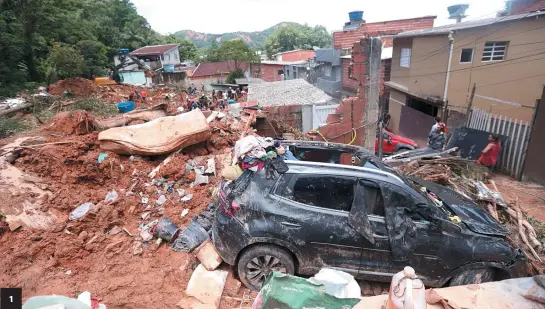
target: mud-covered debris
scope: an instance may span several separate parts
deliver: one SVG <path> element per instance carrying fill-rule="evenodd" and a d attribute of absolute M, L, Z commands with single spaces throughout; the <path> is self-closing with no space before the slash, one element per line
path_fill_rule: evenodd
<path fill-rule="evenodd" d="M 193 197 L 193 195 L 192 194 L 189 194 L 185 195 L 185 196 L 181 198 L 181 201 L 185 203 L 189 202 Z"/>
<path fill-rule="evenodd" d="M 189 213 L 189 209 L 186 208 L 182 211 L 181 216 L 184 217 Z"/>
<path fill-rule="evenodd" d="M 159 206 L 164 204 L 167 200 L 168 199 L 164 196 L 166 195 L 161 195 L 156 201 L 156 205 L 160 205 Z"/>

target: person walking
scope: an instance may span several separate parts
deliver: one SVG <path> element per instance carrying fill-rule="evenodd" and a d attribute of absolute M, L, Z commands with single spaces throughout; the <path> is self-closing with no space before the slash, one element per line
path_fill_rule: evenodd
<path fill-rule="evenodd" d="M 494 167 L 496 164 L 498 156 L 502 149 L 501 142 L 498 135 L 494 135 L 490 134 L 488 138 L 488 143 L 486 147 L 482 150 L 482 154 L 477 161 L 477 163 L 488 167 Z"/>
<path fill-rule="evenodd" d="M 428 147 L 435 150 L 442 150 L 445 145 L 446 141 L 446 126 L 443 124 L 437 124 L 433 126 L 432 125 L 432 129 L 428 137 Z"/>

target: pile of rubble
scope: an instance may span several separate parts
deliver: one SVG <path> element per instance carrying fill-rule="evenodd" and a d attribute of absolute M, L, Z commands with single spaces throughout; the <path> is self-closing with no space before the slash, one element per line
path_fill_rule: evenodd
<path fill-rule="evenodd" d="M 160 143 L 157 138 L 146 141 L 124 139 L 127 135 L 119 133 L 117 143 L 124 149 L 108 147 L 101 135 L 109 131 L 132 130 L 143 129 L 170 119 L 163 103 L 161 108 L 154 107 L 105 119 L 98 119 L 86 112 L 60 113 L 43 126 L 39 136 L 20 138 L 0 148 L 0 199 L 11 202 L 0 207 L 0 255 L 4 255 L 0 286 L 22 286 L 27 296 L 52 294 L 75 295 L 79 286 L 107 299 L 105 303 L 116 308 L 136 305 L 150 308 L 160 298 L 159 307 L 169 307 L 180 300 L 179 288 L 188 282 L 194 269 L 199 270 L 197 259 L 212 272 L 221 262 L 210 243 L 206 241 L 211 226 L 213 193 L 219 182 L 222 169 L 232 163 L 232 149 L 241 136 L 252 133 L 245 124 L 225 113 L 203 113 L 194 111 L 174 117 L 176 131 L 171 136 L 164 129 L 165 143 L 177 145 L 152 156 L 127 153 L 135 145 L 149 148 L 154 141 Z M 240 282 L 234 278 L 231 270 L 223 265 L 222 273 L 226 291 L 221 301 L 233 306 L 251 302 L 250 291 L 242 288 Z M 148 274 L 150 268 L 159 267 L 172 271 L 173 275 Z M 143 287 L 137 279 L 116 279 L 123 273 L 146 278 Z M 29 260 L 41 275 L 28 278 L 27 264 Z M 204 126 L 203 134 L 193 134 L 193 129 Z M 147 286 L 163 287 L 155 290 L 149 295 Z M 195 249 L 203 243 L 202 249 Z M 143 261 L 148 267 L 141 267 Z"/>
<path fill-rule="evenodd" d="M 538 238 L 535 228 L 529 223 L 522 213 L 518 198 L 508 201 L 504 200 L 494 181 L 490 179 L 490 174 L 487 168 L 477 164 L 473 161 L 454 156 L 455 157 L 422 157 L 391 162 L 399 172 L 407 176 L 419 178 L 446 186 L 475 202 L 490 213 L 490 215 L 502 223 L 508 226 L 510 233 L 508 240 L 515 248 L 524 248 L 525 253 L 530 259 L 532 269 L 529 273 L 538 274 L 543 274 L 545 267 L 545 249 L 542 242 Z"/>

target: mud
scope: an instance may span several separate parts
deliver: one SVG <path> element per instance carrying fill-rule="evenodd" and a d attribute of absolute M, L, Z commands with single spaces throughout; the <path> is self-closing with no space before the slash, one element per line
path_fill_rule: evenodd
<path fill-rule="evenodd" d="M 212 194 L 219 181 L 219 177 L 210 177 L 207 185 L 191 187 L 195 172 L 185 173 L 186 163 L 193 158 L 196 163 L 206 166 L 206 159 L 214 156 L 217 175 L 225 162 L 223 157 L 238 138 L 238 130 L 223 131 L 224 124 L 217 121 L 212 122 L 214 145 L 210 141 L 184 149 L 162 168 L 157 176 L 176 183 L 171 191 L 162 186 L 153 185 L 148 175 L 165 157 L 122 156 L 109 152 L 102 164 L 97 161 L 102 152 L 97 142 L 97 132 L 86 133 L 69 121 L 74 118 L 59 114 L 56 119 L 64 119 L 54 128 L 62 134 L 53 134 L 48 130 L 39 131 L 46 143 L 67 142 L 19 150 L 12 166 L 15 170 L 40 180 L 35 186 L 39 192 L 26 188 L 27 182 L 15 183 L 19 176 L 0 182 L 0 199 L 10 202 L 0 206 L 0 212 L 10 216 L 12 211 L 33 218 L 43 213 L 53 215 L 48 230 L 37 226 L 32 228 L 24 227 L 11 232 L 7 224 L 0 219 L 0 287 L 22 287 L 24 300 L 32 296 L 54 294 L 74 297 L 87 289 L 110 308 L 176 308 L 194 268 L 198 265 L 193 254 L 174 252 L 164 244 L 157 246 L 154 239 L 143 244 L 141 253 L 133 249 L 135 242 L 142 243 L 137 226 L 165 216 L 180 227 L 186 227 L 192 218 L 206 208 L 213 200 Z M 69 212 L 87 201 L 99 206 L 78 221 L 68 221 Z M 248 291 L 242 286 L 233 299 L 224 299 L 220 308 L 234 308 L 242 303 L 236 299 L 246 298 L 245 307 L 252 303 Z M 107 191 L 115 190 L 120 197 L 112 203 L 103 202 Z M 193 196 L 189 202 L 182 202 L 176 189 L 180 189 Z M 168 200 L 160 207 L 154 205 L 161 194 Z M 141 194 L 149 198 L 148 205 L 142 204 Z M 187 216 L 181 217 L 183 209 L 189 209 Z M 37 208 L 20 209 L 28 204 Z M 144 221 L 142 217 L 146 212 L 150 213 Z M 2 140 L 0 145 L 9 143 Z M 206 158 L 198 158 L 205 153 Z"/>

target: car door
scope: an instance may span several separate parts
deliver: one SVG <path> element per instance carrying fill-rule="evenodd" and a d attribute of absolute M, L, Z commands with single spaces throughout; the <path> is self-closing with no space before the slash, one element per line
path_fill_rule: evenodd
<path fill-rule="evenodd" d="M 447 267 L 445 262 L 440 256 L 443 251 L 439 248 L 444 246 L 445 237 L 441 232 L 416 213 L 409 215 L 416 226 L 416 247 L 408 256 L 407 261 L 394 261 L 385 217 L 383 190 L 393 190 L 388 193 L 392 198 L 393 204 L 386 207 L 406 207 L 406 205 L 415 205 L 417 200 L 411 198 L 411 194 L 401 187 L 390 184 L 383 186 L 379 181 L 359 180 L 368 207 L 369 220 L 374 234 L 375 247 L 363 248 L 363 255 L 369 257 L 369 261 L 362 261 L 360 272 L 363 276 L 370 277 L 376 280 L 384 280 L 375 276 L 391 276 L 400 271 L 406 266 L 412 266 L 420 277 L 425 280 L 434 278 L 444 273 Z"/>
<path fill-rule="evenodd" d="M 274 190 L 272 197 L 277 200 L 276 214 L 287 240 L 295 244 L 301 251 L 304 261 L 300 261 L 301 267 L 307 268 L 301 272 L 311 274 L 326 266 L 346 271 L 353 274 L 357 274 L 360 260 L 363 237 L 353 228 L 348 223 L 349 212 L 354 202 L 354 192 L 356 188 L 356 178 L 350 177 L 331 175 L 301 174 L 286 174 L 281 176 L 282 178 Z"/>

